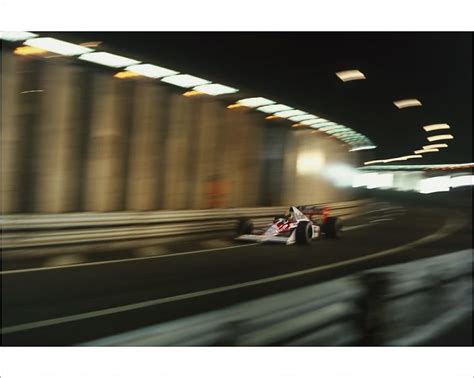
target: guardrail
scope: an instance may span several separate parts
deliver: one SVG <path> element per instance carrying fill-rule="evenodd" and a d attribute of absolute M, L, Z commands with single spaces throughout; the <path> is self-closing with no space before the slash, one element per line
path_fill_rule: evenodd
<path fill-rule="evenodd" d="M 446 331 L 457 322 L 472 315 L 472 276 L 473 250 L 470 249 L 446 255 L 419 260 L 413 262 L 366 271 L 343 278 L 240 304 L 221 310 L 148 327 L 86 343 L 91 346 L 122 346 L 225 345 L 244 346 L 267 345 L 313 346 L 350 345 L 427 345 L 441 333 Z"/>
<path fill-rule="evenodd" d="M 472 293 L 473 249 L 459 252 L 373 270 L 367 272 L 365 277 L 371 290 L 372 300 L 381 309 L 372 319 L 371 329 L 372 343 L 387 345 L 420 345 L 427 344 L 438 335 L 459 319 L 472 314 Z"/>
<path fill-rule="evenodd" d="M 110 241 L 193 234 L 214 231 L 229 231 L 235 229 L 235 220 L 239 217 L 248 217 L 256 219 L 256 227 L 269 221 L 270 217 L 287 210 L 286 206 L 280 207 L 224 209 L 138 212 L 88 213 L 44 214 L 27 214 L 2 216 L 0 225 L 2 229 L 2 246 L 4 250 L 17 248 Z M 333 214 L 339 216 L 345 216 L 354 212 L 358 208 L 366 204 L 366 200 L 321 204 L 331 207 Z"/>

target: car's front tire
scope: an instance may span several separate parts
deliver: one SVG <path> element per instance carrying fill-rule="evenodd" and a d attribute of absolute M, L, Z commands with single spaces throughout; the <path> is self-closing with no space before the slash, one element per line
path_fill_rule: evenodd
<path fill-rule="evenodd" d="M 307 245 L 311 243 L 313 236 L 313 229 L 311 223 L 307 221 L 303 221 L 299 222 L 295 231 L 295 239 L 297 244 L 302 245 Z"/>

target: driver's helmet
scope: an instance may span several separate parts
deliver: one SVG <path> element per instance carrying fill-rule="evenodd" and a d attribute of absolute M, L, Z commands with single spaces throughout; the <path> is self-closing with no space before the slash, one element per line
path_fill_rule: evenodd
<path fill-rule="evenodd" d="M 285 217 L 275 217 L 274 222 L 276 224 L 285 223 L 287 220 L 287 218 Z"/>
<path fill-rule="evenodd" d="M 293 210 L 291 207 L 286 215 L 286 219 L 291 222 L 295 220 Z"/>

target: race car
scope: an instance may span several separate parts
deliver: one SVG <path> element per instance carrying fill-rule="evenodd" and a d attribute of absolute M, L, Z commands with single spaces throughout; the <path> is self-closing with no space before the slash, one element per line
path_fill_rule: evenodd
<path fill-rule="evenodd" d="M 239 240 L 259 242 L 274 242 L 285 243 L 286 245 L 297 244 L 303 245 L 310 244 L 312 240 L 320 238 L 323 234 L 328 238 L 338 239 L 341 235 L 342 229 L 342 223 L 338 217 L 329 216 L 329 210 L 327 207 L 307 206 L 291 206 L 287 214 L 275 216 L 273 222 L 259 232 L 254 232 L 254 226 L 250 219 L 246 218 L 239 218 L 237 225 L 237 236 L 235 240 Z"/>

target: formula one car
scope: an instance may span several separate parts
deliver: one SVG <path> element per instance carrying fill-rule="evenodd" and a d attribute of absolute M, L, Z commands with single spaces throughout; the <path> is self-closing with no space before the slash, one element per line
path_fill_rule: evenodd
<path fill-rule="evenodd" d="M 254 226 L 250 219 L 246 218 L 239 218 L 237 225 L 237 230 L 238 237 L 234 240 L 239 240 L 259 242 L 274 242 L 285 243 L 286 245 L 297 244 L 310 244 L 312 240 L 320 238 L 323 234 L 328 238 L 338 239 L 341 235 L 342 229 L 342 223 L 338 217 L 329 216 L 329 209 L 326 207 L 310 206 L 291 206 L 287 214 L 275 216 L 273 222 L 259 232 L 254 232 Z"/>

